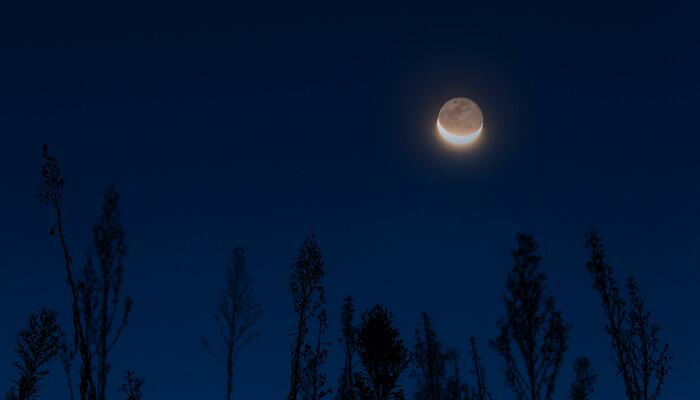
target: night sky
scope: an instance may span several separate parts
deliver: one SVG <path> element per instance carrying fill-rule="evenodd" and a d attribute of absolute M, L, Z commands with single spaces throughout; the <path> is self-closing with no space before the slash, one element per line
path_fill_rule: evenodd
<path fill-rule="evenodd" d="M 700 101 L 700 8 L 690 3 L 656 5 L 568 2 L 546 5 L 463 1 L 457 4 L 343 5 L 308 6 L 263 4 L 257 7 L 165 3 L 128 7 L 124 5 L 28 4 L 26 9 L 0 9 L 0 387 L 5 388 L 16 375 L 12 367 L 14 338 L 29 313 L 44 307 L 56 308 L 69 332 L 69 296 L 57 240 L 48 234 L 53 216 L 38 200 L 41 145 L 46 142 L 62 164 L 66 180 L 67 234 L 76 261 L 87 251 L 105 187 L 114 182 L 122 197 L 123 223 L 129 235 L 124 292 L 135 300 L 133 317 L 114 353 L 110 388 L 115 391 L 124 368 L 146 377 L 145 399 L 223 398 L 224 372 L 199 342 L 216 334 L 213 319 L 232 247 L 244 245 L 263 312 L 260 337 L 240 355 L 233 394 L 245 399 L 281 399 L 288 392 L 290 336 L 296 323 L 285 281 L 303 238 L 316 232 L 325 259 L 330 333 L 335 343 L 342 297 L 354 295 L 359 312 L 378 302 L 388 305 L 406 342 L 412 345 L 420 311 L 431 313 L 441 339 L 465 352 L 469 334 L 477 336 L 488 370 L 488 382 L 496 399 L 512 398 L 500 374 L 501 361 L 487 343 L 497 335 L 496 320 L 505 313 L 501 298 L 517 232 L 531 232 L 539 242 L 550 289 L 573 330 L 556 397 L 563 398 L 569 388 L 573 358 L 588 355 L 600 377 L 594 399 L 622 398 L 624 391 L 615 370 L 599 299 L 585 267 L 584 231 L 594 225 L 601 232 L 618 279 L 635 276 L 675 358 L 662 398 L 672 400 L 691 399 L 700 367 L 698 305 L 700 285 L 700 164 L 697 120 Z M 451 97 L 468 97 L 478 102 L 485 116 L 485 134 L 467 151 L 454 151 L 437 138 L 433 125 L 441 105 Z M 47 399 L 67 398 L 63 371 L 55 360 L 42 391 Z M 326 372 L 332 386 L 340 373 L 341 347 L 333 343 Z M 411 393 L 413 379 L 402 380 Z"/>

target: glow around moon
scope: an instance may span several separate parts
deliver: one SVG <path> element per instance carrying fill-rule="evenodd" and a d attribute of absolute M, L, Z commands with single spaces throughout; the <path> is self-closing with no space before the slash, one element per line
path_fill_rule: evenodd
<path fill-rule="evenodd" d="M 443 139 L 452 144 L 457 145 L 467 145 L 476 141 L 481 134 L 483 129 L 483 116 L 481 111 L 477 104 L 471 100 L 466 98 L 454 98 L 445 103 L 440 110 L 436 123 L 438 132 Z"/>

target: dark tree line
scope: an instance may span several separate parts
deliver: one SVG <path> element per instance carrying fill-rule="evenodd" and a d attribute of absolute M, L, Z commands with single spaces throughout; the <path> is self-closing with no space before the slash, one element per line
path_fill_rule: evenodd
<path fill-rule="evenodd" d="M 442 343 L 429 313 L 421 312 L 413 344 L 409 349 L 394 324 L 392 314 L 385 305 L 377 304 L 364 311 L 356 323 L 354 299 L 348 295 L 342 304 L 339 343 L 343 356 L 342 368 L 335 389 L 329 386 L 325 364 L 330 349 L 324 280 L 326 269 L 317 239 L 312 235 L 304 241 L 291 268 L 287 281 L 296 323 L 291 335 L 289 392 L 286 400 L 323 400 L 333 395 L 336 400 L 403 400 L 408 396 L 400 378 L 409 370 L 415 381 L 414 400 L 493 400 L 487 384 L 486 369 L 473 336 L 468 339 L 467 370 L 460 369 L 460 351 Z M 110 369 L 109 356 L 128 324 L 133 302 L 122 294 L 127 251 L 125 230 L 122 226 L 118 192 L 111 185 L 105 193 L 101 211 L 92 229 L 93 240 L 80 270 L 76 271 L 64 231 L 66 221 L 63 200 L 65 181 L 56 158 L 43 146 L 40 194 L 41 203 L 49 205 L 53 216 L 50 232 L 58 240 L 71 301 L 72 333 L 65 335 L 54 312 L 46 309 L 29 315 L 27 327 L 19 332 L 15 348 L 18 359 L 13 364 L 18 373 L 5 397 L 9 400 L 38 399 L 42 380 L 48 373 L 47 364 L 58 355 L 66 372 L 69 399 L 74 399 L 73 364 L 78 363 L 78 393 L 81 400 L 106 400 Z M 488 344 L 501 357 L 504 382 L 517 400 L 554 400 L 559 377 L 569 347 L 568 336 L 572 327 L 564 318 L 548 288 L 537 243 L 531 235 L 519 234 L 512 254 L 513 265 L 506 278 L 503 299 L 505 314 L 497 323 L 499 334 Z M 625 283 L 625 295 L 606 260 L 606 253 L 600 237 L 592 228 L 584 236 L 589 255 L 586 268 L 600 297 L 616 365 L 628 400 L 658 400 L 672 361 L 669 345 L 661 341 L 659 326 L 653 322 L 636 281 L 632 277 Z M 243 248 L 236 248 L 226 271 L 226 282 L 215 316 L 218 338 L 212 342 L 203 339 L 204 347 L 224 366 L 226 400 L 233 399 L 235 361 L 240 353 L 258 334 L 256 327 L 262 309 L 253 294 L 253 283 Z M 597 377 L 589 358 L 579 357 L 573 363 L 574 378 L 567 393 L 570 400 L 590 400 Z M 127 400 L 140 400 L 144 380 L 130 370 L 124 372 L 119 390 Z"/>

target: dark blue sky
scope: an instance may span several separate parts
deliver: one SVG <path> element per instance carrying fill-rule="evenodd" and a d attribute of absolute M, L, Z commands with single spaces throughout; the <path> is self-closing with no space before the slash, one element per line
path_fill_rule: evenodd
<path fill-rule="evenodd" d="M 41 143 L 48 143 L 62 163 L 67 180 L 68 235 L 76 260 L 86 251 L 105 186 L 114 181 L 122 194 L 123 222 L 129 234 L 125 290 L 136 299 L 133 319 L 113 357 L 112 389 L 117 386 L 118 372 L 129 367 L 146 376 L 146 399 L 218 398 L 224 395 L 223 373 L 198 340 L 215 332 L 212 320 L 231 247 L 246 246 L 258 297 L 263 306 L 262 335 L 239 359 L 235 392 L 242 398 L 282 398 L 288 388 L 288 351 L 295 320 L 284 282 L 299 245 L 310 232 L 317 233 L 326 262 L 331 334 L 336 337 L 339 306 L 344 295 L 353 294 L 360 310 L 378 302 L 388 305 L 409 344 L 421 310 L 430 312 L 444 341 L 464 350 L 470 332 L 479 338 L 494 395 L 508 399 L 497 358 L 486 343 L 496 335 L 495 321 L 504 313 L 501 297 L 516 232 L 532 232 L 540 242 L 551 290 L 573 330 L 557 397 L 565 396 L 574 357 L 588 355 L 601 376 L 595 399 L 619 398 L 624 394 L 615 374 L 599 302 L 585 270 L 584 230 L 592 224 L 602 232 L 618 277 L 636 276 L 675 356 L 664 399 L 689 399 L 700 370 L 700 323 L 696 319 L 700 285 L 700 195 L 697 116 L 700 103 L 698 7 L 690 2 L 672 4 L 561 2 L 550 4 L 463 1 L 458 4 L 342 5 L 308 6 L 263 4 L 257 7 L 165 3 L 134 6 L 27 4 L 27 9 L 0 9 L 0 337 L 0 377 L 9 386 L 14 336 L 30 312 L 46 306 L 59 310 L 67 327 L 68 296 L 56 240 L 48 235 L 51 216 L 37 200 Z M 435 136 L 433 123 L 443 101 L 460 95 L 476 100 L 484 111 L 486 131 L 477 146 L 461 153 L 447 149 Z M 65 396 L 64 376 L 56 362 L 44 388 L 47 399 Z M 328 379 L 334 384 L 339 370 L 340 348 L 332 347 Z"/>

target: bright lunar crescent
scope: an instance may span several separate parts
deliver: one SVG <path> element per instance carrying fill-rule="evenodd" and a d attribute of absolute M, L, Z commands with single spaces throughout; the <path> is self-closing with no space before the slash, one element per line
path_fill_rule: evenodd
<path fill-rule="evenodd" d="M 457 145 L 465 145 L 474 142 L 481 134 L 483 127 L 483 116 L 481 110 L 475 102 L 466 98 L 453 98 L 445 103 L 439 111 L 437 122 L 437 129 L 442 138 L 451 143 Z"/>

